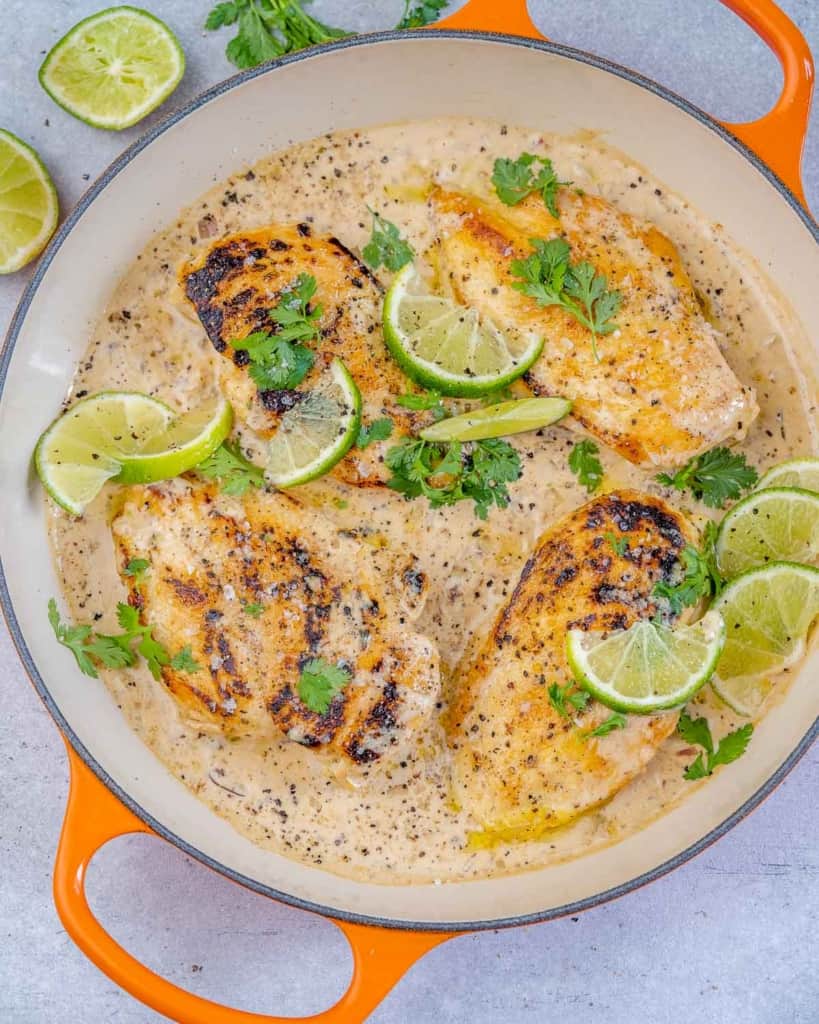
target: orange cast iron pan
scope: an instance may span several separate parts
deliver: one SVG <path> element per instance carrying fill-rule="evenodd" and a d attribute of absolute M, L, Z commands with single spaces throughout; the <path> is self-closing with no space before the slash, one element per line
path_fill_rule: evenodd
<path fill-rule="evenodd" d="M 157 833 L 117 798 L 67 739 L 71 779 L 67 810 L 55 865 L 54 898 L 62 923 L 75 942 L 102 971 L 136 998 L 171 1019 L 186 1024 L 267 1024 L 294 1019 L 263 1015 L 223 1007 L 178 988 L 146 968 L 114 941 L 92 914 L 84 893 L 85 872 L 95 853 L 111 839 L 134 832 Z M 764 117 L 751 123 L 722 125 L 778 176 L 777 188 L 804 203 L 799 167 L 812 90 L 813 66 L 808 46 L 797 28 L 770 0 L 722 0 L 762 37 L 779 59 L 784 73 L 784 87 L 773 109 Z M 351 985 L 345 995 L 329 1010 L 304 1020 L 333 1024 L 356 1024 L 364 1019 L 407 970 L 421 956 L 459 931 L 435 930 L 434 926 L 409 930 L 404 922 L 386 922 L 379 928 L 353 919 L 332 918 L 345 934 L 352 949 L 354 966 Z M 509 36 L 526 37 L 536 47 L 608 69 L 658 93 L 677 106 L 684 102 L 632 73 L 563 47 L 547 44 L 527 15 L 525 0 L 473 0 L 455 14 L 434 27 L 430 34 L 447 37 L 459 30 L 482 33 L 500 33 L 508 38 L 488 37 L 500 43 L 511 42 Z M 600 902 L 666 872 L 706 846 L 765 797 L 795 761 L 795 757 L 724 826 L 705 837 L 702 842 L 652 873 L 616 890 L 609 890 L 590 902 Z M 42 697 L 44 685 L 39 684 L 5 591 L 3 597 L 14 639 Z M 277 66 L 302 59 L 299 54 L 276 64 L 235 76 L 230 89 L 260 74 L 275 74 Z M 212 94 L 206 94 L 151 133 L 153 137 L 206 102 Z M 325 48 L 331 51 L 369 42 L 341 42 Z M 579 909 L 574 906 L 541 915 L 543 919 Z M 394 34 L 382 33 L 368 38 L 378 42 Z M 712 127 L 716 123 L 697 111 L 696 116 Z"/>

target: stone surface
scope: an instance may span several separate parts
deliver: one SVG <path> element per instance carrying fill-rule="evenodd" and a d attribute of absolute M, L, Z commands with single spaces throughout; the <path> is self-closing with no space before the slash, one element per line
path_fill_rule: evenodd
<path fill-rule="evenodd" d="M 436 949 L 402 981 L 370 1019 L 375 1024 L 436 1020 L 437 1024 L 520 1024 L 568 1018 L 588 1024 L 676 1024 L 685 1017 L 707 1024 L 740 1019 L 749 1024 L 808 1024 L 819 1018 L 819 990 L 814 941 L 819 904 L 816 794 L 819 754 L 813 749 L 763 808 L 699 858 L 660 882 L 578 917 L 546 925 L 463 937 Z M 300 1014 L 320 1011 L 343 992 L 351 958 L 333 925 L 245 892 L 157 841 L 133 837 L 110 844 L 90 869 L 90 896 L 102 922 L 138 956 L 176 982 L 211 998 L 256 1011 Z M 0 635 L 0 918 L 0 1020 L 9 1024 L 149 1024 L 160 1019 L 114 986 L 78 952 L 62 929 L 51 903 L 51 867 L 66 795 L 66 763 L 61 739 L 29 686 L 5 630 Z M 780 76 L 775 60 L 748 29 L 714 0 L 571 0 L 532 0 L 534 20 L 553 38 L 639 69 L 719 116 L 739 120 L 761 115 L 776 95 Z M 51 103 L 35 81 L 39 59 L 72 23 L 103 5 L 100 0 L 4 0 L 4 53 L 0 71 L 0 123 L 35 145 L 54 174 L 65 211 L 140 129 L 110 136 L 74 121 Z M 206 35 L 200 28 L 209 0 L 150 0 L 150 8 L 178 31 L 188 56 L 188 73 L 169 105 L 179 105 L 232 71 L 223 57 L 224 34 Z M 401 0 L 315 0 L 317 15 L 355 29 L 387 27 L 395 21 Z M 804 168 L 809 201 L 819 209 L 819 118 L 814 114 Z M 783 5 L 819 50 L 819 7 L 814 0 L 783 0 Z M 25 272 L 0 281 L 0 323 L 5 327 L 27 277 Z"/>

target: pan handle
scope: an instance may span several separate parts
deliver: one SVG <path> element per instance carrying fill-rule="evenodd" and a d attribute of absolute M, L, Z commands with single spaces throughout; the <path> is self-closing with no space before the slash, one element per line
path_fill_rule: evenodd
<path fill-rule="evenodd" d="M 746 22 L 774 52 L 782 66 L 784 82 L 781 93 L 773 108 L 760 119 L 742 124 L 724 123 L 724 127 L 757 154 L 806 206 L 800 171 L 802 151 L 807 130 L 814 78 L 814 66 L 810 48 L 797 26 L 772 0 L 719 0 Z M 541 40 L 546 39 L 529 18 L 526 0 L 470 0 L 460 9 L 433 27 L 504 32 Z"/>
<path fill-rule="evenodd" d="M 308 1018 L 271 1016 L 228 1008 L 179 988 L 153 972 L 128 953 L 106 932 L 90 910 L 84 890 L 85 873 L 95 853 L 111 839 L 131 833 L 155 833 L 128 809 L 99 781 L 66 741 L 70 771 L 70 787 L 65 819 L 57 852 L 54 875 L 54 897 L 58 914 L 69 935 L 86 956 L 119 986 L 156 1011 L 181 1024 L 285 1024 L 297 1020 L 315 1024 L 360 1024 L 412 965 L 427 952 L 449 938 L 452 934 L 394 930 L 334 921 L 345 934 L 353 953 L 353 976 L 347 992 L 332 1008 Z"/>

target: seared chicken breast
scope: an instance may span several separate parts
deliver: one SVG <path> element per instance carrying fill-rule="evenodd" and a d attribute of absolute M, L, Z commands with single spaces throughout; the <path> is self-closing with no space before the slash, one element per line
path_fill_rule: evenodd
<path fill-rule="evenodd" d="M 276 225 L 224 238 L 180 270 L 180 283 L 216 350 L 225 357 L 219 364 L 220 385 L 239 419 L 263 437 L 273 433 L 283 413 L 294 405 L 336 356 L 344 362 L 362 393 L 364 423 L 389 413 L 396 434 L 411 432 L 416 419 L 411 412 L 394 405 L 394 398 L 407 390 L 408 382 L 385 348 L 381 326 L 382 289 L 374 275 L 336 237 L 314 235 L 308 224 Z M 261 330 L 278 330 L 268 314 L 301 273 L 312 275 L 318 284 L 312 305 L 321 308 L 314 366 L 296 390 L 259 390 L 247 372 L 248 354 L 229 343 Z M 363 451 L 355 449 L 337 466 L 334 474 L 351 483 L 379 483 L 384 476 L 382 465 L 383 445 L 376 442 Z"/>
<path fill-rule="evenodd" d="M 254 492 L 241 499 L 221 495 L 213 486 L 179 481 L 127 489 L 123 506 L 112 527 L 122 579 L 129 589 L 129 600 L 155 628 L 155 636 L 172 652 L 188 646 L 200 669 L 190 673 L 167 666 L 162 671 L 164 684 L 188 716 L 229 733 L 288 738 L 362 764 L 406 749 L 414 731 L 431 713 L 439 692 L 438 655 L 433 645 L 410 627 L 426 582 L 410 556 L 395 563 L 393 572 L 384 573 L 366 545 L 330 525 L 320 515 L 281 493 Z M 350 679 L 323 714 L 310 710 L 298 695 L 301 670 L 308 661 L 318 658 L 347 670 Z M 135 557 L 149 559 L 151 568 L 141 583 L 124 573 L 125 566 Z"/>
<path fill-rule="evenodd" d="M 720 351 L 720 335 L 704 316 L 675 245 L 656 228 L 622 212 L 602 198 L 561 188 L 558 201 L 560 218 L 554 218 L 538 195 L 511 206 L 437 188 L 429 199 L 439 223 L 440 244 L 436 257 L 444 282 L 461 302 L 478 309 L 502 328 L 541 332 L 546 338 L 542 356 L 527 374 L 528 384 L 537 395 L 561 395 L 573 401 L 573 417 L 601 441 L 635 464 L 676 465 L 722 442 L 743 437 L 758 411 L 753 390 L 740 384 Z M 608 288 L 622 293 L 622 304 L 615 318 L 618 330 L 598 339 L 601 362 L 594 361 L 591 332 L 560 306 L 544 307 L 512 288 L 511 260 L 531 254 L 530 239 L 549 239 L 560 235 L 570 243 L 573 262 L 587 260 L 608 279 Z"/>
<path fill-rule="evenodd" d="M 547 532 L 524 568 L 515 590 L 474 659 L 455 673 L 452 701 L 446 719 L 448 741 L 453 751 L 455 800 L 473 815 L 485 841 L 539 838 L 546 830 L 564 824 L 611 797 L 646 766 L 664 739 L 676 729 L 677 713 L 629 717 L 626 726 L 597 739 L 586 735 L 610 715 L 610 711 L 593 700 L 582 713 L 563 717 L 549 699 L 550 683 L 564 684 L 572 678 L 564 652 L 568 629 L 619 630 L 658 611 L 651 594 L 657 580 L 670 578 L 682 547 L 697 540 L 693 526 L 661 500 L 633 490 L 598 497 L 564 517 Z M 628 542 L 623 554 L 618 554 L 606 535 Z"/>

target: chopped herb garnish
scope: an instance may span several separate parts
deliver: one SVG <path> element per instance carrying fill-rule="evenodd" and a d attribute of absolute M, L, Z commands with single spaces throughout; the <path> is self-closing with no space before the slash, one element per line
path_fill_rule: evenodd
<path fill-rule="evenodd" d="M 401 236 L 397 226 L 384 218 L 376 211 L 368 207 L 373 219 L 371 238 L 362 251 L 363 260 L 373 271 L 383 265 L 388 271 L 396 272 L 413 260 L 414 250 Z"/>
<path fill-rule="evenodd" d="M 553 708 L 563 717 L 568 717 L 571 713 L 566 705 L 570 705 L 574 710 L 580 712 L 584 710 L 591 699 L 591 695 L 587 691 L 575 689 L 575 685 L 572 681 L 561 687 L 557 682 L 553 682 L 548 689 L 549 701 Z"/>
<path fill-rule="evenodd" d="M 682 567 L 682 573 L 677 575 L 673 582 L 660 579 L 654 586 L 652 596 L 667 600 L 673 615 L 679 615 L 685 607 L 695 606 L 703 597 L 710 597 L 714 593 L 712 577 L 707 561 L 693 545 L 687 545 L 680 554 L 680 563 Z"/>
<path fill-rule="evenodd" d="M 298 694 L 301 701 L 312 711 L 318 714 L 325 714 L 335 696 L 343 690 L 350 680 L 351 674 L 347 668 L 330 663 L 322 658 L 314 658 L 306 662 L 302 668 L 298 686 Z"/>
<path fill-rule="evenodd" d="M 492 182 L 499 198 L 507 205 L 516 205 L 533 192 L 539 192 L 550 213 L 557 219 L 559 215 L 556 204 L 557 187 L 571 183 L 558 179 L 550 159 L 524 152 L 517 160 L 506 158 L 495 159 L 492 177 Z"/>
<path fill-rule="evenodd" d="M 243 612 L 253 618 L 258 618 L 264 612 L 264 606 L 260 603 L 254 602 L 252 603 L 246 603 L 242 605 Z"/>
<path fill-rule="evenodd" d="M 727 734 L 719 743 L 715 749 L 709 725 L 705 718 L 692 719 L 686 709 L 680 716 L 677 727 L 678 734 L 688 743 L 698 745 L 704 748 L 704 753 L 698 754 L 695 760 L 684 770 L 684 778 L 690 782 L 710 776 L 716 767 L 733 762 L 744 754 L 754 730 L 753 725 L 749 723 Z"/>
<path fill-rule="evenodd" d="M 485 520 L 493 504 L 504 509 L 510 500 L 506 485 L 521 477 L 521 463 L 517 452 L 506 440 L 494 439 L 465 443 L 457 442 L 441 443 L 409 438 L 387 450 L 385 461 L 392 473 L 387 485 L 410 499 L 425 495 L 433 509 L 451 505 L 461 500 L 474 500 L 476 516 Z"/>
<path fill-rule="evenodd" d="M 415 411 L 431 411 L 435 420 L 439 421 L 447 416 L 447 411 L 443 404 L 441 393 L 432 389 L 424 392 L 403 394 L 396 398 L 396 405 Z"/>
<path fill-rule="evenodd" d="M 218 480 L 221 489 L 224 493 L 235 496 L 242 496 L 250 486 L 264 487 L 264 473 L 262 468 L 252 463 L 243 456 L 238 445 L 226 441 L 207 459 L 195 467 L 195 471 L 204 478 Z"/>
<path fill-rule="evenodd" d="M 578 477 L 578 482 L 585 487 L 588 493 L 592 493 L 597 490 L 603 478 L 603 467 L 598 457 L 599 449 L 596 443 L 588 439 L 584 439 L 573 446 L 568 458 L 569 469 Z"/>
<path fill-rule="evenodd" d="M 195 660 L 192 654 L 190 645 L 187 645 L 171 658 L 170 665 L 174 670 L 190 673 L 195 673 L 201 671 L 202 665 Z"/>
<path fill-rule="evenodd" d="M 436 21 L 442 12 L 448 5 L 449 0 L 423 0 L 411 7 L 412 0 L 404 0 L 404 10 L 403 15 L 396 26 L 396 29 L 412 29 L 426 26 Z"/>
<path fill-rule="evenodd" d="M 511 261 L 511 274 L 518 279 L 511 287 L 533 298 L 543 307 L 558 306 L 566 311 L 591 332 L 593 354 L 596 361 L 600 361 L 596 337 L 610 334 L 618 328 L 612 320 L 621 305 L 622 297 L 620 292 L 607 290 L 607 277 L 597 273 L 589 261 L 571 264 L 569 244 L 560 237 L 549 240 L 529 239 L 534 251 L 525 259 Z"/>
<path fill-rule="evenodd" d="M 737 500 L 744 490 L 751 488 L 759 479 L 756 469 L 748 465 L 744 454 L 731 452 L 727 447 L 717 447 L 691 459 L 682 469 L 671 475 L 662 472 L 655 477 L 659 483 L 681 490 L 689 489 L 695 498 L 714 508 L 723 508 L 728 500 Z"/>
<path fill-rule="evenodd" d="M 595 728 L 585 733 L 585 738 L 599 737 L 603 737 L 615 730 L 625 728 L 627 721 L 627 717 L 623 714 L 619 712 L 614 712 L 606 719 Z"/>
<path fill-rule="evenodd" d="M 135 558 L 130 560 L 123 570 L 124 574 L 133 578 L 135 586 L 138 587 L 145 581 L 146 574 L 150 567 L 150 562 L 142 558 Z"/>
<path fill-rule="evenodd" d="M 371 443 L 388 439 L 392 435 L 393 425 L 392 420 L 386 416 L 375 420 L 367 426 L 362 423 L 355 442 L 356 446 L 361 449 L 368 447 Z"/>
<path fill-rule="evenodd" d="M 618 538 L 613 532 L 607 531 L 603 535 L 614 551 L 619 556 L 623 557 L 629 548 L 628 540 L 624 537 Z"/>

